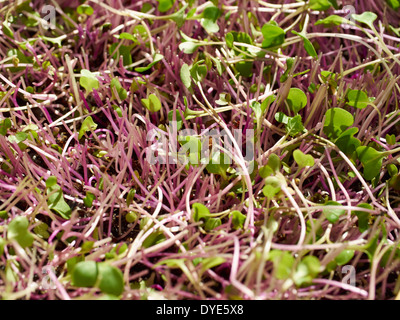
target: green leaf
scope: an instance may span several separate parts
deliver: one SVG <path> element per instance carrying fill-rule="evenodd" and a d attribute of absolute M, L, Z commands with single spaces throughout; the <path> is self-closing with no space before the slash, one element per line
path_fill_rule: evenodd
<path fill-rule="evenodd" d="M 330 273 L 331 272 L 335 270 L 338 266 L 336 262 L 333 260 L 329 262 L 325 267 L 325 271 Z"/>
<path fill-rule="evenodd" d="M 232 224 L 234 229 L 243 229 L 244 223 L 246 219 L 246 216 L 239 211 L 235 210 L 230 213 L 230 217 L 232 218 Z"/>
<path fill-rule="evenodd" d="M 253 62 L 251 61 L 240 61 L 235 64 L 235 67 L 238 73 L 243 77 L 247 78 L 252 76 L 253 72 Z"/>
<path fill-rule="evenodd" d="M 218 7 L 214 6 L 209 6 L 205 8 L 201 15 L 202 18 L 212 20 L 213 22 L 217 21 L 217 20 L 221 15 L 222 14 L 220 9 Z"/>
<path fill-rule="evenodd" d="M 32 17 L 33 18 L 29 17 L 23 16 L 21 18 L 23 24 L 27 27 L 29 27 L 29 28 L 38 26 L 39 22 L 39 21 Z M 39 13 L 37 12 L 32 12 L 31 15 L 40 19 L 41 17 Z M 32 41 L 32 40 L 33 39 L 29 40 Z"/>
<path fill-rule="evenodd" d="M 355 251 L 353 250 L 343 250 L 340 254 L 335 257 L 335 262 L 340 266 L 345 265 L 354 257 Z"/>
<path fill-rule="evenodd" d="M 111 294 L 115 296 L 118 296 L 122 294 L 124 290 L 124 284 L 123 275 L 120 269 L 105 263 L 99 263 L 98 265 L 99 279 L 100 283 L 99 284 L 99 289 L 104 293 Z"/>
<path fill-rule="evenodd" d="M 285 125 L 286 132 L 291 136 L 295 136 L 298 134 L 303 132 L 305 128 L 302 122 L 302 118 L 301 115 L 297 114 L 297 115 L 293 117 L 289 117 L 282 112 L 277 112 L 275 115 L 275 119 L 279 122 L 284 123 Z"/>
<path fill-rule="evenodd" d="M 371 264 L 373 261 L 374 255 L 376 250 L 378 246 L 379 233 L 380 232 L 376 233 L 364 247 L 364 251 L 367 255 Z"/>
<path fill-rule="evenodd" d="M 399 171 L 396 165 L 392 163 L 388 163 L 390 164 L 387 164 L 386 168 L 388 172 L 391 177 L 396 177 L 394 176 L 398 175 Z"/>
<path fill-rule="evenodd" d="M 57 178 L 55 176 L 51 176 L 46 180 L 45 184 L 46 182 L 46 188 L 51 188 L 57 186 Z"/>
<path fill-rule="evenodd" d="M 61 36 L 53 38 L 52 37 L 48 37 L 39 35 L 39 37 L 47 42 L 49 42 L 53 44 L 58 46 L 60 49 L 62 46 L 62 41 L 66 38 L 62 36 Z"/>
<path fill-rule="evenodd" d="M 9 223 L 7 230 L 7 236 L 10 241 L 17 241 L 22 248 L 28 247 L 32 245 L 34 240 L 33 234 L 28 231 L 29 223 L 28 219 L 23 216 L 19 216 L 15 218 Z"/>
<path fill-rule="evenodd" d="M 80 14 L 84 14 L 89 16 L 93 14 L 94 12 L 94 11 L 92 7 L 88 5 L 82 4 L 77 7 L 77 13 Z"/>
<path fill-rule="evenodd" d="M 369 98 L 367 94 L 363 91 L 359 90 L 349 90 L 348 94 L 347 95 L 347 104 L 353 107 L 360 108 L 358 109 L 363 109 L 366 107 L 376 99 L 374 98 Z"/>
<path fill-rule="evenodd" d="M 201 159 L 201 152 L 202 146 L 201 139 L 198 138 L 194 136 L 178 136 L 178 140 L 182 146 L 182 147 L 179 151 L 178 156 L 181 156 L 186 159 L 187 159 L 188 156 L 189 164 L 192 165 L 197 165 L 200 163 Z"/>
<path fill-rule="evenodd" d="M 334 9 L 338 10 L 339 8 L 338 3 L 337 5 L 337 0 L 328 0 L 334 8 Z"/>
<path fill-rule="evenodd" d="M 90 251 L 90 249 L 91 251 L 94 245 L 94 241 L 86 241 L 82 243 L 81 248 L 81 252 L 85 253 Z"/>
<path fill-rule="evenodd" d="M 320 261 L 319 261 L 317 257 L 313 256 L 305 256 L 301 261 L 297 267 L 294 275 L 293 278 L 294 281 L 297 286 L 302 286 L 311 284 L 313 279 L 319 274 L 321 267 Z"/>
<path fill-rule="evenodd" d="M 228 164 L 224 163 L 225 161 L 225 155 L 219 152 L 217 152 L 213 154 L 212 158 L 209 163 L 206 167 L 207 171 L 210 173 L 221 175 L 224 179 L 227 179 L 226 171 L 230 166 L 229 162 Z"/>
<path fill-rule="evenodd" d="M 302 117 L 299 115 L 297 115 L 293 117 L 288 117 L 288 121 L 286 126 L 286 130 L 289 135 L 291 136 L 295 136 L 298 134 L 303 132 L 305 128 L 302 122 Z"/>
<path fill-rule="evenodd" d="M 225 41 L 227 45 L 228 48 L 231 49 L 233 48 L 233 45 L 234 41 L 235 41 L 233 32 L 230 32 L 225 35 Z"/>
<path fill-rule="evenodd" d="M 32 1 L 25 1 L 23 2 L 16 7 L 15 10 L 18 13 L 23 13 L 25 11 L 30 13 L 34 12 L 32 8 L 30 6 L 30 2 Z"/>
<path fill-rule="evenodd" d="M 35 132 L 39 130 L 39 127 L 35 124 L 31 123 L 29 124 L 22 128 L 24 129 L 21 131 L 26 132 Z"/>
<path fill-rule="evenodd" d="M 217 73 L 218 71 L 219 76 L 222 76 L 223 72 L 223 67 L 219 58 L 215 58 L 211 56 L 210 57 L 211 59 L 214 63 L 216 67 Z"/>
<path fill-rule="evenodd" d="M 190 9 L 187 14 L 187 18 L 189 19 L 193 17 L 197 10 L 196 6 L 195 8 Z M 192 7 L 194 3 L 194 0 L 190 0 L 189 2 L 188 0 L 189 7 Z"/>
<path fill-rule="evenodd" d="M 34 232 L 39 236 L 44 239 L 47 239 L 51 236 L 50 235 L 48 231 L 48 227 L 50 227 L 45 223 L 41 222 L 43 223 L 41 223 L 35 227 L 34 228 Z"/>
<path fill-rule="evenodd" d="M 98 125 L 94 122 L 91 116 L 89 116 L 85 118 L 85 119 L 82 123 L 79 133 L 78 139 L 81 139 L 86 132 L 95 130 L 96 129 Z"/>
<path fill-rule="evenodd" d="M 220 218 L 209 218 L 205 223 L 204 228 L 206 231 L 210 231 L 220 226 L 222 223 Z"/>
<path fill-rule="evenodd" d="M 286 100 L 288 104 L 290 110 L 294 112 L 295 113 L 297 113 L 307 105 L 308 100 L 306 95 L 301 89 L 297 88 L 291 88 L 288 95 Z"/>
<path fill-rule="evenodd" d="M 178 131 L 182 128 L 183 122 L 183 120 L 181 115 L 178 109 L 177 111 L 176 109 L 175 113 L 176 117 L 175 119 L 177 128 L 176 130 Z M 174 116 L 174 112 L 172 109 L 168 114 L 168 120 L 170 123 L 175 120 L 174 119 L 173 116 Z"/>
<path fill-rule="evenodd" d="M 318 58 L 318 55 L 313 45 L 309 39 L 303 36 L 303 44 L 305 49 L 308 54 L 314 58 Z"/>
<path fill-rule="evenodd" d="M 353 115 L 343 109 L 339 108 L 331 108 L 326 111 L 325 115 L 325 119 L 324 126 L 323 130 L 329 139 L 334 140 L 338 138 L 347 128 L 353 125 L 354 121 Z"/>
<path fill-rule="evenodd" d="M 175 0 L 157 0 L 159 4 L 158 6 L 158 10 L 163 13 L 171 9 L 173 6 L 175 2 Z"/>
<path fill-rule="evenodd" d="M 250 35 L 244 32 L 240 32 L 232 31 L 231 32 L 227 33 L 225 37 L 225 40 L 227 44 L 228 48 L 232 49 L 234 45 L 234 42 L 242 43 L 247 44 L 254 44 Z M 240 51 L 244 51 L 250 53 L 249 48 L 245 46 L 238 45 L 238 49 L 235 48 L 233 51 L 236 56 L 242 56 L 244 57 L 243 53 Z"/>
<path fill-rule="evenodd" d="M 201 274 L 210 269 L 220 265 L 226 261 L 226 259 L 221 257 L 208 257 L 210 258 L 206 258 L 201 261 L 202 266 L 201 269 Z"/>
<path fill-rule="evenodd" d="M 181 28 L 183 25 L 185 21 L 185 11 L 187 7 L 187 5 L 183 5 L 182 8 L 173 14 L 168 16 L 170 20 L 174 21 L 177 25 L 178 28 Z"/>
<path fill-rule="evenodd" d="M 115 105 L 112 105 L 113 110 L 115 110 L 118 116 L 118 117 L 122 118 L 123 117 L 123 113 L 121 107 L 118 106 L 114 104 Z"/>
<path fill-rule="evenodd" d="M 325 204 L 325 206 L 337 206 L 338 208 L 336 209 L 327 208 L 322 211 L 325 216 L 330 223 L 334 223 L 338 221 L 340 217 L 346 213 L 346 210 L 339 208 L 342 207 L 343 206 L 339 203 L 335 201 L 327 201 Z"/>
<path fill-rule="evenodd" d="M 201 24 L 204 29 L 209 33 L 215 33 L 219 31 L 219 27 L 217 23 L 212 21 L 213 20 L 206 19 L 202 19 Z"/>
<path fill-rule="evenodd" d="M 226 93 L 220 93 L 219 95 L 219 99 L 215 101 L 215 103 L 221 106 L 223 106 L 228 105 L 231 101 L 231 95 Z"/>
<path fill-rule="evenodd" d="M 287 125 L 289 121 L 289 119 L 292 117 L 289 117 L 285 114 L 282 112 L 277 112 L 275 115 L 275 119 L 279 122 Z"/>
<path fill-rule="evenodd" d="M 134 223 L 136 220 L 137 222 L 138 216 L 134 211 L 130 211 L 130 212 L 126 214 L 125 219 L 128 223 Z"/>
<path fill-rule="evenodd" d="M 290 72 L 293 66 L 295 59 L 293 58 L 289 58 L 287 59 L 286 60 L 286 69 L 285 71 L 280 78 L 280 82 L 282 83 L 286 81 L 288 78 Z"/>
<path fill-rule="evenodd" d="M 396 10 L 400 8 L 400 1 L 398 0 L 386 0 L 387 4 L 393 9 Z"/>
<path fill-rule="evenodd" d="M 65 201 L 63 197 L 63 192 L 62 194 L 61 189 L 59 186 L 60 190 L 61 191 L 56 191 L 56 192 L 50 195 L 48 201 L 49 209 L 53 210 L 65 219 L 70 219 L 71 215 L 71 209 L 67 203 Z M 50 194 L 50 191 L 48 191 L 48 194 Z"/>
<path fill-rule="evenodd" d="M 10 143 L 14 143 L 18 144 L 28 139 L 28 134 L 24 132 L 19 132 L 14 135 L 10 135 L 8 138 L 8 139 Z"/>
<path fill-rule="evenodd" d="M 374 28 L 373 23 L 377 18 L 377 16 L 375 13 L 367 11 L 368 12 L 363 12 L 363 13 L 359 15 L 357 14 L 351 14 L 351 17 L 355 20 L 359 22 L 363 23 L 367 25 L 372 29 Z"/>
<path fill-rule="evenodd" d="M 148 35 L 147 30 L 143 25 L 139 24 L 135 26 L 132 33 L 137 39 L 141 38 L 142 40 L 146 40 L 148 39 Z M 131 47 L 126 47 L 130 49 L 134 47 L 135 46 L 129 46 Z"/>
<path fill-rule="evenodd" d="M 272 168 L 268 165 L 264 166 L 259 169 L 259 174 L 261 178 L 265 178 L 272 175 L 273 173 L 274 175 L 274 172 Z"/>
<path fill-rule="evenodd" d="M 148 98 L 149 99 L 141 99 L 141 101 L 144 107 L 146 107 L 150 112 L 155 113 L 153 112 L 158 112 L 161 108 L 162 107 L 161 102 L 158 97 L 154 94 L 150 94 Z"/>
<path fill-rule="evenodd" d="M 114 43 L 110 46 L 109 51 L 110 55 L 114 52 L 113 58 L 114 59 L 119 61 L 119 60 L 122 55 L 123 64 L 124 66 L 131 65 L 132 63 L 132 57 L 131 52 L 132 48 L 136 46 L 136 44 L 135 44 L 128 46 L 121 45 L 118 43 Z M 135 28 L 140 27 L 144 27 L 140 25 L 135 27 Z M 144 37 L 147 37 L 147 33 L 145 33 Z M 115 50 L 118 47 L 117 51 L 114 53 Z"/>
<path fill-rule="evenodd" d="M 2 23 L 2 28 L 3 34 L 10 38 L 14 39 L 14 33 L 11 29 L 8 22 L 7 23 L 6 21 Z"/>
<path fill-rule="evenodd" d="M 160 54 L 155 54 L 155 56 L 153 58 L 153 62 L 148 65 L 149 66 L 143 67 L 137 67 L 136 66 L 135 71 L 142 73 L 140 72 L 144 72 L 150 69 L 157 63 L 164 59 L 164 56 Z"/>
<path fill-rule="evenodd" d="M 126 32 L 124 32 L 122 33 L 118 36 L 118 39 L 125 40 L 130 40 L 134 42 L 138 41 L 136 40 L 138 39 L 131 34 Z"/>
<path fill-rule="evenodd" d="M 89 71 L 90 70 L 82 69 L 80 72 L 82 76 L 81 77 L 79 82 L 82 87 L 89 93 L 92 92 L 93 89 L 99 89 L 99 81 L 96 77 L 96 74 Z"/>
<path fill-rule="evenodd" d="M 71 277 L 72 285 L 78 287 L 93 287 L 96 283 L 98 275 L 98 264 L 94 261 L 80 261 L 73 267 Z"/>
<path fill-rule="evenodd" d="M 396 137 L 393 133 L 392 135 L 386 134 L 385 139 L 388 144 L 392 146 L 396 144 Z"/>
<path fill-rule="evenodd" d="M 181 268 L 186 268 L 186 266 L 184 260 L 186 259 L 167 259 L 162 261 L 161 261 L 155 264 L 153 267 L 157 267 L 161 265 L 165 265 L 170 268 L 178 268 L 183 269 Z"/>
<path fill-rule="evenodd" d="M 20 50 L 18 50 L 14 48 L 7 51 L 7 57 L 13 57 L 13 60 L 12 60 L 17 66 L 18 64 L 19 63 L 33 63 L 33 58 L 29 56 L 27 56 L 27 54 Z M 25 69 L 25 67 L 16 67 L 14 68 L 13 68 L 8 69 L 12 72 L 17 72 Z"/>
<path fill-rule="evenodd" d="M 7 118 L 3 120 L 0 125 L 0 134 L 4 136 L 8 135 L 7 134 L 7 130 L 11 128 L 12 126 L 11 120 L 8 118 Z"/>
<path fill-rule="evenodd" d="M 302 38 L 304 47 L 307 53 L 314 58 L 317 58 L 318 56 L 314 47 L 310 40 L 302 33 L 300 33 L 294 30 L 292 30 L 292 33 L 297 35 L 301 37 Z"/>
<path fill-rule="evenodd" d="M 381 172 L 383 158 L 385 157 L 385 153 L 380 152 L 371 147 L 365 146 L 361 146 L 356 149 L 357 156 L 364 168 L 363 175 L 366 180 L 371 180 L 377 176 Z"/>
<path fill-rule="evenodd" d="M 113 295 L 109 294 L 105 294 L 100 296 L 95 300 L 110 301 L 117 300 L 121 300 L 119 298 Z"/>
<path fill-rule="evenodd" d="M 208 71 L 208 69 L 206 65 L 202 64 L 203 60 L 201 60 L 194 64 L 190 70 L 191 77 L 192 77 L 195 82 L 202 82 L 207 75 Z"/>
<path fill-rule="evenodd" d="M 205 8 L 201 15 L 202 19 L 201 20 L 201 24 L 204 29 L 209 33 L 215 33 L 219 31 L 219 27 L 217 23 L 216 23 L 218 19 L 221 15 L 221 11 L 218 7 L 212 6 Z"/>
<path fill-rule="evenodd" d="M 143 242 L 143 245 L 141 245 L 145 248 L 148 248 L 152 246 L 162 242 L 166 240 L 164 233 L 161 231 L 155 231 L 147 237 Z"/>
<path fill-rule="evenodd" d="M 268 96 L 261 104 L 261 108 L 263 114 L 276 99 L 276 96 L 275 95 L 272 95 Z"/>
<path fill-rule="evenodd" d="M 49 196 L 47 202 L 49 209 L 53 210 L 57 213 L 62 217 L 67 220 L 71 218 L 71 213 L 72 211 L 68 204 L 66 203 L 64 199 L 63 194 L 61 187 L 57 184 L 57 180 L 54 176 L 50 176 L 46 182 L 47 195 Z"/>
<path fill-rule="evenodd" d="M 181 66 L 180 75 L 183 85 L 184 83 L 185 87 L 189 89 L 191 86 L 191 77 L 190 70 L 189 66 L 185 63 Z"/>
<path fill-rule="evenodd" d="M 208 208 L 202 204 L 200 203 L 194 203 L 192 206 L 193 212 L 193 216 L 192 216 L 194 221 L 197 222 L 201 220 L 205 220 L 209 219 L 210 215 L 210 212 Z"/>
<path fill-rule="evenodd" d="M 352 22 L 344 18 L 337 15 L 331 15 L 326 18 L 318 20 L 319 21 L 315 22 L 315 25 L 324 25 L 325 27 L 329 27 L 334 25 L 339 26 L 342 24 L 353 24 Z"/>
<path fill-rule="evenodd" d="M 179 49 L 185 53 L 187 54 L 191 54 L 195 52 L 196 50 L 200 45 L 200 44 L 192 42 L 181 42 L 183 43 L 179 44 Z"/>
<path fill-rule="evenodd" d="M 51 147 L 52 148 L 55 150 L 57 150 L 61 155 L 63 150 L 59 145 L 56 144 L 52 144 Z"/>
<path fill-rule="evenodd" d="M 331 85 L 332 86 L 336 88 L 337 88 L 337 80 L 339 80 L 340 76 L 339 74 L 324 70 L 322 70 L 321 73 L 321 77 L 323 81 L 324 82 Z"/>
<path fill-rule="evenodd" d="M 325 11 L 329 9 L 330 8 L 332 4 L 327 0 L 310 0 L 309 3 L 310 9 L 315 10 L 321 11 Z"/>
<path fill-rule="evenodd" d="M 383 255 L 381 260 L 380 261 L 380 266 L 385 268 L 391 266 L 387 264 L 389 263 L 392 264 L 393 262 L 398 261 L 400 260 L 400 246 L 397 246 L 397 248 L 393 247 L 387 250 Z M 1 247 L 1 243 L 0 245 Z"/>
<path fill-rule="evenodd" d="M 278 46 L 285 42 L 285 31 L 281 28 L 273 24 L 269 23 L 265 24 L 264 24 L 261 31 L 265 40 L 261 43 L 263 48 L 268 48 Z"/>
<path fill-rule="evenodd" d="M 268 260 L 272 261 L 274 266 L 274 274 L 277 279 L 279 279 L 283 280 L 287 279 L 291 276 L 293 267 L 295 262 L 295 259 L 290 252 L 286 251 L 276 250 L 271 250 L 268 256 Z"/>
<path fill-rule="evenodd" d="M 83 200 L 84 204 L 87 208 L 91 208 L 93 203 L 94 198 L 95 200 L 95 196 L 94 194 L 90 192 L 86 192 L 86 196 Z"/>
<path fill-rule="evenodd" d="M 270 177 L 265 178 L 265 185 L 263 188 L 263 195 L 269 199 L 273 199 L 275 196 L 275 195 L 279 193 L 281 189 L 281 184 L 278 178 L 273 176 L 268 176 Z"/>
<path fill-rule="evenodd" d="M 113 78 L 111 81 L 110 85 L 112 92 L 113 99 L 114 98 L 116 98 L 114 94 L 114 89 L 115 89 L 118 95 L 120 100 L 125 100 L 127 97 L 127 90 L 123 88 L 118 79 L 119 78 Z"/>
<path fill-rule="evenodd" d="M 6 242 L 1 236 L 0 238 L 0 257 L 2 256 L 4 252 L 4 247 L 6 246 Z"/>
<path fill-rule="evenodd" d="M 136 193 L 136 189 L 130 189 L 130 191 L 128 193 L 126 201 L 126 205 L 129 207 L 133 201 L 134 199 L 134 197 Z"/>
<path fill-rule="evenodd" d="M 275 174 L 281 170 L 281 162 L 279 157 L 275 154 L 271 154 L 268 159 L 267 165 L 259 169 L 259 173 L 260 177 L 265 178 L 273 174 Z"/>
<path fill-rule="evenodd" d="M 5 273 L 5 277 L 6 283 L 12 284 L 15 285 L 18 280 L 17 274 L 16 273 L 11 266 L 14 265 L 14 266 L 18 264 L 14 262 L 14 264 L 11 260 L 7 260 L 6 262 Z M 3 267 L 4 269 L 4 265 L 3 263 Z M 4 275 L 3 278 L 4 280 Z"/>
<path fill-rule="evenodd" d="M 361 144 L 360 140 L 354 137 L 354 133 L 355 135 L 358 131 L 358 127 L 352 127 L 343 132 L 338 138 L 335 142 L 335 143 L 341 151 L 345 153 L 346 155 L 351 156 Z"/>
<path fill-rule="evenodd" d="M 0 213 L 0 219 L 3 219 L 4 220 L 8 219 L 8 212 L 4 210 L 1 210 Z"/>
<path fill-rule="evenodd" d="M 127 251 L 128 247 L 126 243 L 120 243 L 116 245 L 109 251 L 109 252 L 105 254 L 106 259 L 112 259 L 116 258 L 120 255 Z"/>
<path fill-rule="evenodd" d="M 314 159 L 311 155 L 307 155 L 302 152 L 301 150 L 297 149 L 293 152 L 293 155 L 294 159 L 301 169 L 302 168 L 309 166 L 310 167 L 314 166 Z"/>
<path fill-rule="evenodd" d="M 399 176 L 397 167 L 395 168 L 392 167 L 394 166 L 388 166 L 388 170 L 389 174 L 393 174 L 389 181 L 389 186 L 395 190 L 398 191 L 400 191 L 400 174 Z M 396 174 L 395 172 L 396 170 Z"/>
<path fill-rule="evenodd" d="M 279 156 L 277 156 L 277 155 L 273 153 L 269 156 L 267 164 L 273 171 L 275 173 L 281 170 L 281 162 Z"/>
<path fill-rule="evenodd" d="M 250 106 L 253 110 L 257 120 L 261 119 L 261 118 L 263 114 L 261 108 L 261 104 L 259 102 L 255 101 L 254 100 Z"/>
<path fill-rule="evenodd" d="M 73 271 L 74 268 L 78 262 L 83 261 L 84 257 L 81 255 L 79 256 L 75 256 L 71 258 L 70 258 L 66 261 L 67 267 L 67 271 L 69 275 L 71 275 Z"/>

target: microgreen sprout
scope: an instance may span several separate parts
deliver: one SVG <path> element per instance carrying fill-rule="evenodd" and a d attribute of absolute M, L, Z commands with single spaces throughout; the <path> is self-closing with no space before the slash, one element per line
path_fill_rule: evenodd
<path fill-rule="evenodd" d="M 400 298 L 400 148 L 399 144 L 400 4 L 397 0 L 357 1 L 357 8 L 336 0 L 276 1 L 181 0 L 105 1 L 31 1 L 1 1 L 0 11 L 0 297 L 10 300 L 147 299 L 185 300 L 360 299 L 380 300 Z M 350 269 L 352 280 L 344 274 Z"/>

